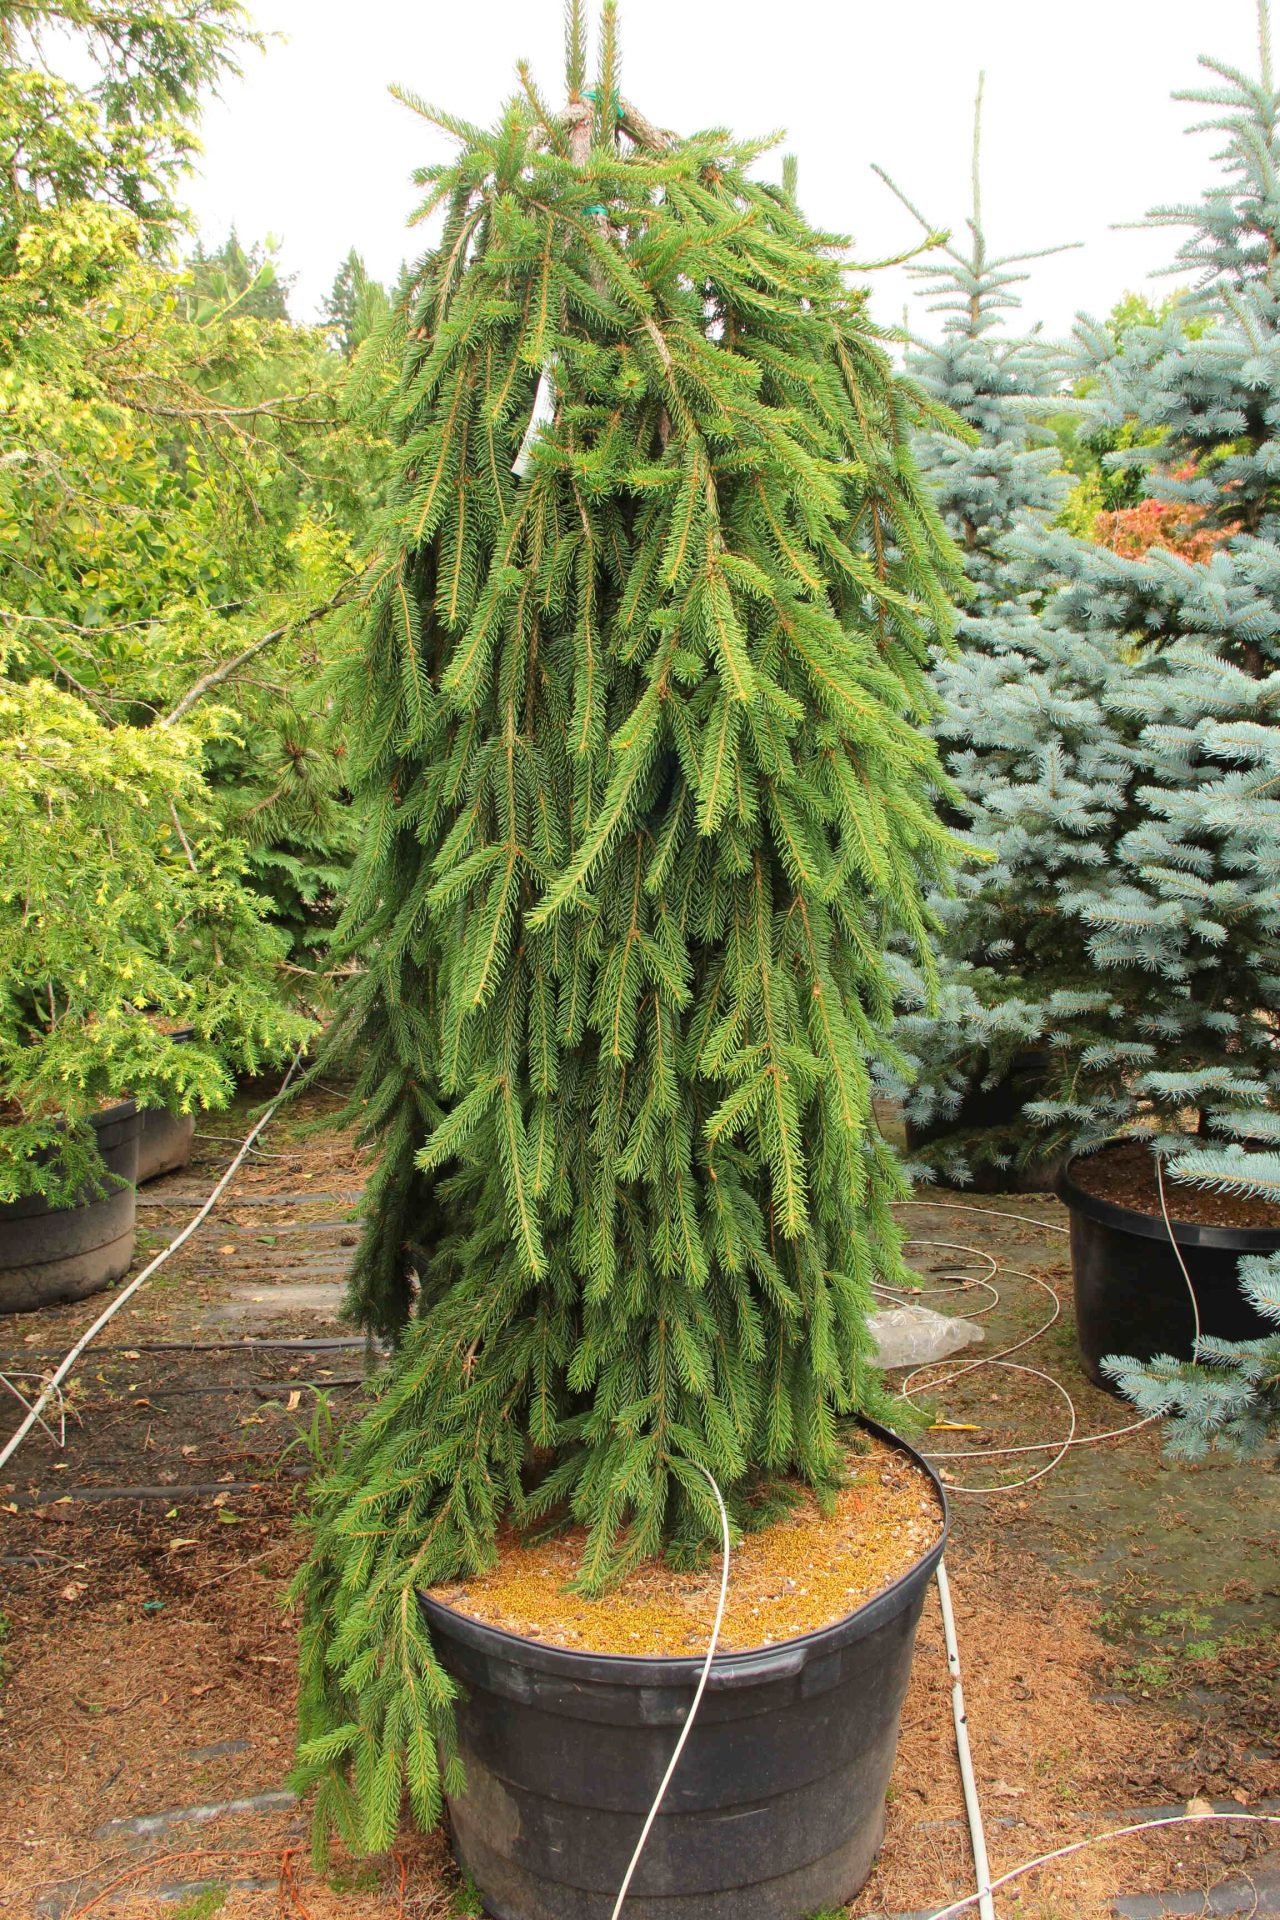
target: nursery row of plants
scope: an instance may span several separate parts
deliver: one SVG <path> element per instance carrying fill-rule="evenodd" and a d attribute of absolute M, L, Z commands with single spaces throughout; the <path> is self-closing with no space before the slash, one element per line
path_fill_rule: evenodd
<path fill-rule="evenodd" d="M 815 1525 L 858 1600 L 726 1647 L 631 1894 L 670 1913 L 798 1916 L 852 1897 L 877 1847 L 916 1618 L 945 1537 L 945 1504 L 875 1366 L 868 1320 L 876 1289 L 907 1283 L 899 1216 L 910 1178 L 1057 1185 L 1072 1210 L 1081 1347 L 1091 1375 L 1168 1418 L 1178 1450 L 1261 1446 L 1280 1424 L 1280 796 L 1280 585 L 1274 476 L 1280 412 L 1280 111 L 1263 0 L 1256 74 L 1212 64 L 1195 101 L 1219 147 L 1200 201 L 1167 208 L 1174 290 L 1159 309 L 1132 295 L 1058 344 L 1023 323 L 1018 292 L 1036 256 L 989 250 L 976 171 L 967 223 L 944 235 L 924 184 L 883 181 L 920 237 L 918 328 L 888 331 L 844 242 L 807 221 L 795 162 L 771 169 L 767 144 L 659 129 L 626 94 L 609 0 L 590 73 L 584 9 L 569 5 L 563 97 L 547 98 L 528 70 L 489 130 L 402 96 L 457 148 L 418 176 L 431 245 L 390 293 L 346 261 L 322 328 L 294 324 L 271 255 L 186 244 L 180 197 L 201 99 L 253 44 L 234 0 L 39 0 L 6 28 L 0 294 L 0 1307 L 26 1306 L 118 1278 L 132 1250 L 103 1226 L 91 1275 L 32 1249 L 32 1221 L 104 1217 L 140 1175 L 114 1134 L 138 1113 L 196 1115 L 301 1051 L 353 1078 L 348 1114 L 374 1152 L 349 1311 L 395 1351 L 310 1496 L 297 1780 L 313 1794 L 317 1842 L 386 1849 L 407 1803 L 426 1827 L 449 1799 L 456 1845 L 496 1914 L 607 1914 L 682 1725 L 700 1662 L 673 1647 L 573 1646 L 528 1602 L 540 1529 L 569 1530 L 580 1594 L 638 1594 L 658 1556 L 695 1590 L 722 1540 Z M 94 79 L 57 79 L 39 56 L 42 31 L 74 32 Z M 879 1097 L 905 1104 L 907 1166 L 873 1117 Z M 881 1489 L 878 1516 L 847 1527 L 849 1481 Z"/>
<path fill-rule="evenodd" d="M 0 206 L 0 732 L 0 1308 L 34 1304 L 118 1276 L 132 1249 L 121 1195 L 76 1224 L 45 1216 L 87 1195 L 86 1181 L 123 1178 L 143 1111 L 191 1114 L 227 1104 L 239 1076 L 278 1066 L 313 1032 L 333 980 L 324 941 L 355 838 L 335 683 L 345 657 L 343 613 L 358 591 L 359 549 L 385 485 L 387 458 L 358 363 L 391 304 L 353 253 L 338 272 L 324 327 L 295 325 L 272 254 L 235 239 L 211 251 L 190 238 L 181 201 L 200 106 L 253 42 L 235 5 L 135 7 L 77 2 L 21 8 L 6 24 L 1 96 L 8 162 Z M 70 42 L 78 85 L 57 71 Z"/>

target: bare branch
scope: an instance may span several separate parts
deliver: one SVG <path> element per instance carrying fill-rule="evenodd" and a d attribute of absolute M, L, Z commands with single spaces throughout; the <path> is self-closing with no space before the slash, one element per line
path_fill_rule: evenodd
<path fill-rule="evenodd" d="M 674 136 L 654 126 L 631 102 L 624 99 L 620 104 L 618 119 L 620 125 L 637 146 L 656 152 L 668 151 L 675 143 Z"/>
<path fill-rule="evenodd" d="M 328 601 L 315 607 L 296 619 L 285 622 L 260 636 L 246 648 L 203 675 L 158 723 L 162 727 L 170 726 L 183 718 L 205 694 L 234 677 L 240 669 L 280 639 L 309 627 L 343 604 L 348 588 L 345 582 Z"/>

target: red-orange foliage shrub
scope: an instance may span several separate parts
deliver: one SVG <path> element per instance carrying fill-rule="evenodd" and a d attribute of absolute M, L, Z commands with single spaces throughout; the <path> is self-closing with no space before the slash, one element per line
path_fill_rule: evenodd
<path fill-rule="evenodd" d="M 1164 548 L 1192 562 L 1204 562 L 1241 528 L 1239 523 L 1208 524 L 1205 510 L 1196 505 L 1147 499 L 1130 508 L 1099 512 L 1094 521 L 1093 538 L 1099 544 L 1125 557 L 1141 557 L 1154 547 Z M 1177 470 L 1173 477 L 1182 480 L 1194 477 L 1195 468 L 1189 465 Z"/>

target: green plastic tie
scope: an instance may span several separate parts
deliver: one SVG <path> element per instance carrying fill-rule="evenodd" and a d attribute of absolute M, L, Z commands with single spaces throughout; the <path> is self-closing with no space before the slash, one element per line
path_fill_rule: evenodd
<path fill-rule="evenodd" d="M 609 106 L 611 114 L 614 119 L 620 118 L 621 112 L 621 96 L 616 90 L 611 94 Z M 589 100 L 594 104 L 599 104 L 600 91 L 598 87 L 592 86 L 583 89 L 583 97 Z"/>

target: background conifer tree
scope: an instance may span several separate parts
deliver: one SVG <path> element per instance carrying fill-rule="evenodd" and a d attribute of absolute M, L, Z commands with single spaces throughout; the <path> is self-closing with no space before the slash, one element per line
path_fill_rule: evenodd
<path fill-rule="evenodd" d="M 1035 885 L 1037 806 L 1074 837 L 1075 859 L 1044 871 L 1056 900 L 1054 937 L 1063 965 L 1075 963 L 1078 991 L 1061 1001 L 1052 1092 L 1032 1109 L 1041 1118 L 1095 1137 L 1142 1109 L 1173 1135 L 1178 1111 L 1192 1110 L 1203 1136 L 1218 1105 L 1224 1127 L 1246 1135 L 1244 1108 L 1265 1108 L 1278 1085 L 1272 1028 L 1257 1015 L 1270 1003 L 1280 968 L 1273 890 L 1280 811 L 1272 797 L 1280 739 L 1274 719 L 1280 661 L 1280 580 L 1270 473 L 1276 446 L 1269 393 L 1280 371 L 1274 255 L 1280 220 L 1269 183 L 1280 151 L 1265 6 L 1261 7 L 1261 75 L 1255 79 L 1206 61 L 1221 84 L 1183 97 L 1212 107 L 1211 129 L 1226 137 L 1223 172 L 1198 206 L 1156 213 L 1194 228 L 1173 264 L 1199 272 L 1201 285 L 1157 326 L 1132 328 L 1118 347 L 1087 321 L 1079 329 L 1098 376 L 1090 404 L 1105 425 L 1127 418 L 1159 439 L 1112 459 L 1150 466 L 1152 498 L 1187 502 L 1225 537 L 1202 561 L 1153 545 L 1137 559 L 1054 532 L 1042 544 L 1060 582 L 1040 620 L 1041 657 L 1051 660 L 1061 695 L 1097 699 L 1115 778 L 1097 783 L 1097 818 L 1082 817 L 1078 800 L 1038 788 L 1025 767 L 1000 784 L 986 762 L 989 802 L 1028 841 L 1028 883 Z"/>
<path fill-rule="evenodd" d="M 329 385 L 318 343 L 280 321 L 258 322 L 206 300 L 198 320 L 173 263 L 184 220 L 177 198 L 205 91 L 236 70 L 247 18 L 234 0 L 157 0 L 142 9 L 107 0 L 32 0 L 3 10 L 0 82 L 0 560 L 0 1198 L 70 1202 L 103 1171 L 88 1118 L 106 1101 L 135 1096 L 142 1105 L 226 1105 L 237 1074 L 285 1057 L 311 1030 L 283 993 L 287 943 L 265 923 L 262 891 L 210 775 L 212 761 L 234 761 L 255 714 L 204 698 L 268 646 L 281 673 L 300 652 L 287 641 L 337 586 L 347 540 L 297 458 L 308 429 L 292 423 L 299 376 L 313 389 Z M 161 1028 L 194 1022 L 195 1044 L 175 1049 Z M 351 473 L 350 442 L 325 456 Z"/>
<path fill-rule="evenodd" d="M 439 1811 L 438 1750 L 450 1755 L 449 1688 L 420 1621 L 413 1589 L 491 1560 L 498 1523 L 552 1513 L 588 1528 L 579 1580 L 594 1590 L 649 1554 L 696 1551 L 718 1525 L 706 1468 L 741 1519 L 780 1474 L 829 1484 L 843 1458 L 837 1416 L 880 1404 L 864 1326 L 872 1282 L 902 1273 L 891 1207 L 900 1177 L 870 1123 L 868 1062 L 891 1008 L 885 942 L 901 936 L 928 968 L 924 887 L 939 882 L 951 841 L 931 809 L 939 769 L 927 731 L 929 650 L 948 630 L 949 542 L 915 473 L 909 442 L 929 407 L 893 370 L 860 293 L 846 291 L 838 245 L 748 170 L 763 149 L 717 131 L 682 140 L 656 131 L 619 93 L 615 10 L 604 8 L 597 84 L 587 89 L 581 9 L 571 9 L 565 110 L 553 111 L 528 76 L 492 131 L 418 107 L 459 140 L 458 158 L 421 176 L 444 232 L 422 270 L 399 397 L 403 476 L 371 574 L 354 773 L 369 822 L 339 938 L 365 961 L 332 1043 L 365 1059 L 354 1105 L 378 1150 L 354 1292 L 363 1319 L 403 1335 L 395 1366 L 314 1498 L 312 1554 L 297 1583 L 303 1602 L 300 1781 L 317 1786 L 317 1823 L 369 1848 L 391 1839 L 405 1782 L 421 1822 Z"/>
<path fill-rule="evenodd" d="M 982 213 L 980 159 L 984 76 L 980 76 L 975 106 L 967 248 L 944 242 L 939 260 L 929 259 L 912 267 L 930 314 L 944 315 L 940 340 L 912 339 L 906 366 L 917 385 L 972 430 L 968 439 L 933 429 L 918 434 L 914 450 L 951 534 L 962 551 L 969 588 L 957 636 L 960 652 L 991 645 L 984 619 L 1027 591 L 1020 560 L 1007 549 L 1007 535 L 1025 523 L 1042 524 L 1057 517 L 1072 481 L 1065 475 L 1050 417 L 1062 411 L 1066 357 L 1063 349 L 1042 339 L 1038 328 L 1026 334 L 1009 330 L 1008 317 L 1020 314 L 1022 298 L 1015 290 L 1029 278 L 1023 267 L 1069 249 L 1061 245 L 1006 255 L 990 254 Z M 928 235 L 936 230 L 881 167 L 874 169 Z"/>
<path fill-rule="evenodd" d="M 934 679 L 942 710 L 937 729 L 954 783 L 950 799 L 977 846 L 995 851 L 996 864 L 964 867 L 951 891 L 932 900 L 943 929 L 945 978 L 935 1005 L 928 1006 L 927 982 L 909 961 L 901 963 L 895 1045 L 904 1058 L 888 1064 L 883 1084 L 904 1099 L 918 1162 L 964 1183 L 974 1165 L 1007 1166 L 1018 1151 L 1022 1128 L 1016 1095 L 1007 1100 L 1009 1125 L 976 1131 L 966 1122 L 974 1090 L 999 1086 L 1046 1030 L 1047 1006 L 1037 980 L 1040 956 L 1030 953 L 1020 993 L 1012 985 L 1010 928 L 1004 906 L 1006 877 L 1020 850 L 997 816 L 979 812 L 990 772 L 989 758 L 1018 698 L 1018 745 L 1034 749 L 1047 718 L 1035 694 L 1037 667 L 1030 657 L 1046 583 L 1038 536 L 1054 522 L 1071 487 L 1050 422 L 1073 405 L 1063 394 L 1067 351 L 1009 325 L 1019 312 L 1026 265 L 1062 248 L 999 256 L 990 252 L 982 216 L 980 169 L 982 80 L 975 105 L 968 242 L 914 268 L 930 313 L 944 316 L 940 340 L 913 339 L 906 369 L 923 390 L 971 430 L 967 440 L 929 428 L 916 435 L 915 453 L 964 561 L 969 590 L 957 624 L 957 648 L 935 660 Z M 882 168 L 875 169 L 928 233 L 931 224 Z M 997 733 L 979 740 L 976 734 L 995 688 Z"/>
<path fill-rule="evenodd" d="M 210 250 L 199 240 L 186 263 L 191 285 L 185 299 L 194 319 L 210 311 L 235 314 L 261 321 L 290 322 L 288 301 L 296 276 L 281 275 L 278 264 L 279 243 L 273 238 L 244 247 L 233 225 L 225 241 Z"/>
<path fill-rule="evenodd" d="M 1196 205 L 1157 210 L 1156 223 L 1191 226 L 1173 268 L 1197 274 L 1197 287 L 1153 325 L 1128 328 L 1121 341 L 1087 320 L 1078 331 L 1094 378 L 1090 410 L 1104 429 L 1132 423 L 1134 446 L 1109 456 L 1115 465 L 1149 468 L 1149 497 L 1193 511 L 1209 539 L 1200 559 L 1155 543 L 1134 557 L 1054 530 L 1014 538 L 1057 584 L 1038 616 L 989 659 L 970 652 L 947 678 L 943 736 L 964 743 L 947 764 L 966 796 L 976 838 L 992 837 L 1001 858 L 974 894 L 995 993 L 1018 1015 L 1030 989 L 1048 990 L 1044 1086 L 1025 1111 L 1063 1143 L 1090 1146 L 1124 1128 L 1149 1137 L 1175 1187 L 1181 1181 L 1280 1198 L 1280 1061 L 1271 1009 L 1280 983 L 1280 924 L 1274 881 L 1280 866 L 1280 574 L 1274 477 L 1280 412 L 1280 207 L 1273 188 L 1280 156 L 1280 102 L 1271 71 L 1268 9 L 1263 1 L 1256 77 L 1205 60 L 1215 84 L 1182 96 L 1210 110 L 1204 127 L 1222 138 L 1221 173 Z M 1256 1443 L 1275 1422 L 1273 1339 L 1237 1349 L 1207 1342 L 1196 1365 L 1116 1363 L 1115 1374 L 1146 1408 L 1170 1411 L 1178 1450 Z M 1248 1262 L 1241 1274 L 1260 1310 L 1275 1317 L 1280 1261 Z"/>
<path fill-rule="evenodd" d="M 345 358 L 350 359 L 378 325 L 384 321 L 391 303 L 386 288 L 368 273 L 364 260 L 356 248 L 352 246 L 339 268 L 322 310 L 325 331 Z"/>

